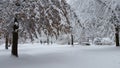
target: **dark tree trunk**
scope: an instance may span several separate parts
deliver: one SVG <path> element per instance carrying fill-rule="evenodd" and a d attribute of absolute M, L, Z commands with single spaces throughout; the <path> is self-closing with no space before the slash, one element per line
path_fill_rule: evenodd
<path fill-rule="evenodd" d="M 40 41 L 41 45 L 43 43 L 41 39 Z"/>
<path fill-rule="evenodd" d="M 71 45 L 74 45 L 74 41 L 72 33 L 71 36 Z"/>
<path fill-rule="evenodd" d="M 12 51 L 12 55 L 16 56 L 17 58 L 18 56 L 18 32 L 15 32 L 14 30 L 13 34 L 13 38 Z"/>
<path fill-rule="evenodd" d="M 116 32 L 115 34 L 116 42 L 116 46 L 119 46 L 119 27 L 117 27 L 115 28 Z"/>
<path fill-rule="evenodd" d="M 12 49 L 11 54 L 14 56 L 18 57 L 18 34 L 19 24 L 17 20 L 17 18 L 14 19 L 13 32 L 13 36 L 12 45 Z"/>
<path fill-rule="evenodd" d="M 6 35 L 6 36 L 5 40 L 6 38 L 5 43 L 5 49 L 8 49 L 8 35 Z"/>

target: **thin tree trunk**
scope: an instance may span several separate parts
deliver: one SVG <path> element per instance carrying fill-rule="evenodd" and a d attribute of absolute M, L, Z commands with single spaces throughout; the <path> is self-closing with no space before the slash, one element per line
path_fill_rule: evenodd
<path fill-rule="evenodd" d="M 49 36 L 47 36 L 47 43 L 49 46 Z"/>
<path fill-rule="evenodd" d="M 5 45 L 5 49 L 8 49 L 8 36 L 7 34 L 5 40 L 6 38 L 5 42 L 6 40 Z"/>
<path fill-rule="evenodd" d="M 117 27 L 115 28 L 116 32 L 115 34 L 116 42 L 116 46 L 119 46 L 119 28 Z"/>
<path fill-rule="evenodd" d="M 72 33 L 71 36 L 71 45 L 74 45 L 74 41 Z"/>

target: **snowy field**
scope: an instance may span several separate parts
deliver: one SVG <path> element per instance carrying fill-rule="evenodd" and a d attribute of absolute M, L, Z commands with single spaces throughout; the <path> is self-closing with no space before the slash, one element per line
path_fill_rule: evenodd
<path fill-rule="evenodd" d="M 57 44 L 52 45 L 48 45 L 32 44 L 23 44 L 25 45 L 20 44 L 19 47 L 19 58 L 14 58 L 16 57 L 11 56 L 11 50 L 5 50 L 3 45 L 0 46 L 0 68 L 120 68 L 120 47 L 110 46 L 78 46 L 72 47 L 68 45 L 55 45 Z"/>

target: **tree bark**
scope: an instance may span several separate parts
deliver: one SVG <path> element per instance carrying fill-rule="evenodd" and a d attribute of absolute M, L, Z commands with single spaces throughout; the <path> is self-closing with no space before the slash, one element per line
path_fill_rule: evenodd
<path fill-rule="evenodd" d="M 5 40 L 6 38 L 5 43 L 5 49 L 8 49 L 8 35 L 6 35 L 6 36 Z"/>
<path fill-rule="evenodd" d="M 116 40 L 116 46 L 119 46 L 119 28 L 117 27 L 115 28 L 116 32 L 115 34 Z"/>
<path fill-rule="evenodd" d="M 13 34 L 13 38 L 12 51 L 12 55 L 16 56 L 17 58 L 18 56 L 18 32 L 15 32 L 14 30 Z"/>
<path fill-rule="evenodd" d="M 71 36 L 71 45 L 74 45 L 74 41 L 72 33 Z"/>

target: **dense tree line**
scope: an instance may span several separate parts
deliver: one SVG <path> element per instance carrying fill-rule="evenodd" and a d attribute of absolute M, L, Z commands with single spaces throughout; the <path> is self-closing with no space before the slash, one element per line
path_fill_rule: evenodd
<path fill-rule="evenodd" d="M 83 41 L 85 40 L 86 41 L 89 39 L 93 41 L 98 37 L 99 38 L 104 38 L 106 37 L 112 39 L 113 42 L 118 40 L 119 42 L 119 30 L 120 18 L 119 14 L 120 12 L 119 8 L 120 10 L 120 4 L 119 6 L 120 1 L 118 0 L 108 0 L 110 1 L 106 0 L 77 0 L 73 2 L 71 1 L 68 2 L 71 4 L 71 5 L 73 9 L 75 9 L 76 14 L 78 14 L 79 18 L 81 21 L 81 23 L 84 28 L 78 33 L 76 34 L 82 34 L 78 36 L 80 37 L 79 38 Z M 116 37 L 118 38 L 115 38 Z"/>
<path fill-rule="evenodd" d="M 19 22 L 19 38 L 20 40 L 18 41 L 24 42 L 29 40 L 34 41 L 35 39 L 39 39 L 44 36 L 47 39 L 52 38 L 56 38 L 56 40 L 59 36 L 59 35 L 72 33 L 71 32 L 70 28 L 73 26 L 70 24 L 76 22 L 70 19 L 74 18 L 75 14 L 71 9 L 70 7 L 65 0 L 11 0 L 9 1 L 5 0 L 1 0 L 0 3 L 1 3 L 0 8 L 0 23 L 2 24 L 0 30 L 2 35 L 4 33 L 7 41 L 5 42 L 11 41 L 12 35 L 13 28 L 12 30 L 14 18 L 17 17 L 17 19 Z M 77 18 L 74 20 L 78 20 Z"/>

